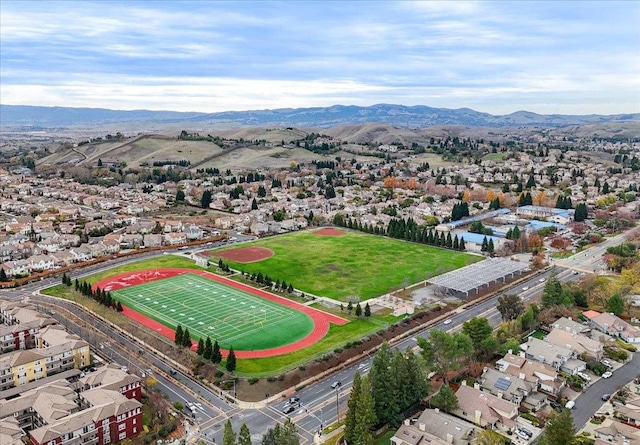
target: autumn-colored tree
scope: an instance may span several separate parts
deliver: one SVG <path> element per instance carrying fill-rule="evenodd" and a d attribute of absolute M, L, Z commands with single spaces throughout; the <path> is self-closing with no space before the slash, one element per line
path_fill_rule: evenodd
<path fill-rule="evenodd" d="M 465 202 L 469 202 L 471 199 L 471 194 L 470 190 L 466 189 L 465 189 L 462 194 L 462 201 Z"/>
<path fill-rule="evenodd" d="M 570 246 L 571 246 L 572 242 L 570 239 L 563 237 L 554 237 L 551 241 L 550 245 L 554 248 L 560 250 L 564 251 L 565 250 Z"/>
<path fill-rule="evenodd" d="M 496 197 L 496 196 L 495 192 L 491 189 L 490 189 L 486 191 L 486 196 L 485 198 L 487 202 L 489 202 L 493 201 Z"/>
<path fill-rule="evenodd" d="M 542 248 L 543 244 L 543 241 L 539 234 L 534 234 L 530 236 L 529 235 L 528 244 L 530 249 L 538 249 Z"/>

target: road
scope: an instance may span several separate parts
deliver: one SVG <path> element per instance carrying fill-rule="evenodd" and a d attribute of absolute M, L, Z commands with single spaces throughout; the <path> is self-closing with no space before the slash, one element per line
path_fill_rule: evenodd
<path fill-rule="evenodd" d="M 252 432 L 253 440 L 259 441 L 263 432 L 286 417 L 282 412 L 285 400 L 276 401 L 263 408 L 242 410 L 222 399 L 216 392 L 179 372 L 174 376 L 167 374 L 170 367 L 162 357 L 146 352 L 139 354 L 140 345 L 69 302 L 55 299 L 55 305 L 66 309 L 88 321 L 101 335 L 84 332 L 83 337 L 105 355 L 120 363 L 143 372 L 151 371 L 158 381 L 158 385 L 171 401 L 199 401 L 203 407 L 197 411 L 196 420 L 200 427 L 203 441 L 221 443 L 222 428 L 227 419 L 231 419 L 234 429 L 238 431 L 242 423 L 246 423 Z M 338 412 L 345 410 L 354 373 L 358 370 L 365 375 L 370 367 L 370 356 L 358 362 L 300 390 L 295 395 L 300 398 L 301 405 L 289 415 L 298 427 L 303 444 L 311 443 L 315 432 L 336 420 Z M 517 293 L 526 301 L 536 298 L 545 286 L 540 278 L 548 279 L 552 272 L 548 271 L 511 287 L 483 302 L 450 316 L 451 324 L 437 323 L 395 344 L 394 348 L 404 350 L 408 347 L 416 347 L 416 337 L 427 337 L 431 329 L 451 330 L 458 329 L 466 321 L 476 316 L 486 316 L 494 326 L 500 323 L 500 315 L 495 307 L 498 296 L 510 293 Z M 633 361 L 616 371 L 611 379 L 597 381 L 575 401 L 574 420 L 577 425 L 583 425 L 600 406 L 600 398 L 603 392 L 612 393 L 615 386 L 619 386 L 630 381 L 636 376 L 640 358 L 634 357 Z M 600 257 L 607 247 L 621 243 L 625 239 L 620 235 L 567 259 L 556 262 L 558 277 L 562 282 L 580 277 L 567 267 L 585 271 L 597 271 L 602 268 Z M 19 288 L 3 291 L 3 296 L 18 301 L 27 297 L 40 304 L 51 303 L 50 297 L 33 295 L 36 290 L 58 284 L 60 278 L 49 278 L 39 282 L 29 284 Z M 130 258 L 119 259 L 85 268 L 77 278 L 109 269 L 115 266 L 161 255 L 163 253 L 150 252 Z M 341 386 L 335 390 L 331 385 L 336 381 L 341 381 Z M 78 326 L 67 326 L 72 329 L 81 330 Z"/>

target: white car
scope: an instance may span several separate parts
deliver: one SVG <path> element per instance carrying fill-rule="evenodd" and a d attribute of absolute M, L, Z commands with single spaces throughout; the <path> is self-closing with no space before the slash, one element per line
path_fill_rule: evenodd
<path fill-rule="evenodd" d="M 443 324 L 447 325 L 452 323 L 452 319 L 448 319 L 444 321 Z"/>
<path fill-rule="evenodd" d="M 529 440 L 528 434 L 527 436 L 523 431 L 519 430 L 516 430 L 516 435 L 517 435 L 521 438 L 527 441 Z"/>
<path fill-rule="evenodd" d="M 546 278 L 542 277 L 544 278 L 540 278 L 539 281 L 540 282 L 545 282 L 546 280 Z"/>
<path fill-rule="evenodd" d="M 587 374 L 583 372 L 578 372 L 577 375 L 586 381 L 590 381 L 591 379 L 588 374 Z"/>
<path fill-rule="evenodd" d="M 611 371 L 607 371 L 602 374 L 602 378 L 609 378 L 613 375 Z"/>
<path fill-rule="evenodd" d="M 524 286 L 522 289 L 522 291 L 524 291 L 529 290 L 529 286 Z"/>

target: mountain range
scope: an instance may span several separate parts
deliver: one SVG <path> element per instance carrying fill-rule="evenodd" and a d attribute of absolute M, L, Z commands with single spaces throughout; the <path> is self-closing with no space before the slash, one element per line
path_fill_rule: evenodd
<path fill-rule="evenodd" d="M 378 122 L 402 127 L 419 128 L 440 125 L 454 125 L 484 127 L 556 127 L 613 122 L 640 122 L 640 113 L 609 115 L 564 115 L 558 114 L 546 115 L 525 111 L 520 111 L 505 115 L 494 115 L 465 108 L 457 109 L 435 108 L 422 105 L 410 106 L 387 104 L 379 104 L 367 107 L 338 105 L 327 107 L 273 109 L 267 110 L 233 111 L 212 113 L 136 110 L 129 111 L 93 108 L 48 107 L 15 105 L 0 105 L 0 127 L 23 127 L 48 128 L 97 126 L 122 123 L 173 124 L 180 123 L 196 125 L 227 126 L 285 126 L 326 128 L 330 127 Z"/>

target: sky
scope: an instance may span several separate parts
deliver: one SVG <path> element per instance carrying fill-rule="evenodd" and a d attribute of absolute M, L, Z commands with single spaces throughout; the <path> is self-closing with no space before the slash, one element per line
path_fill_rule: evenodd
<path fill-rule="evenodd" d="M 612 114 L 640 112 L 640 1 L 499 1 L 495 2 L 437 1 L 233 1 L 36 1 L 0 0 L 0 100 L 1 104 L 215 112 L 221 111 L 328 106 L 337 104 L 366 106 L 380 103 L 455 108 L 465 107 L 494 114 L 505 114 L 521 110 L 550 114 Z"/>

